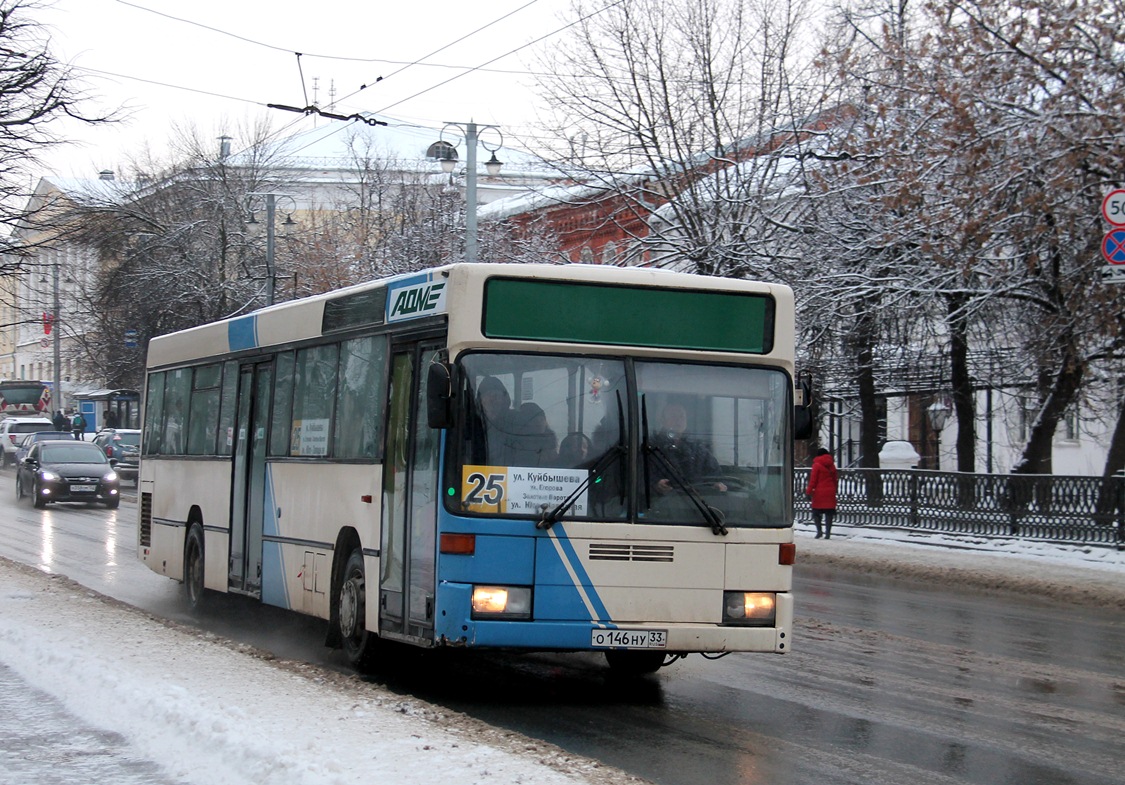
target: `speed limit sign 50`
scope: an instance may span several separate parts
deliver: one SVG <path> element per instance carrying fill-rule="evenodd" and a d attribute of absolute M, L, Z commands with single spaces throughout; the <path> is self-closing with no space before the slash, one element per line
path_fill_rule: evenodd
<path fill-rule="evenodd" d="M 1116 226 L 1125 226 L 1125 189 L 1116 189 L 1107 194 L 1102 203 L 1102 214 L 1106 221 Z"/>

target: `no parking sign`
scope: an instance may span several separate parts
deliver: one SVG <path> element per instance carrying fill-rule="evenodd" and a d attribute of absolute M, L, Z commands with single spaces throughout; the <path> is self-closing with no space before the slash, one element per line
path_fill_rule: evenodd
<path fill-rule="evenodd" d="M 1108 263 L 1101 270 L 1103 281 L 1113 283 L 1125 283 L 1125 189 L 1115 189 L 1104 197 L 1101 211 L 1104 219 L 1116 227 L 1104 235 L 1101 250 L 1103 257 Z"/>

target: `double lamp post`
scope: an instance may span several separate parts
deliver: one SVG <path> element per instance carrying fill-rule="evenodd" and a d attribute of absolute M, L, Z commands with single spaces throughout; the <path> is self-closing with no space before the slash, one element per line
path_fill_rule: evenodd
<path fill-rule="evenodd" d="M 438 154 L 442 169 L 446 174 L 452 174 L 457 166 L 456 146 L 444 141 L 445 132 L 454 128 L 463 134 L 466 146 L 466 217 L 465 262 L 474 263 L 478 261 L 477 183 L 477 148 L 478 144 L 491 153 L 491 157 L 485 164 L 486 172 L 492 176 L 498 175 L 503 164 L 496 158 L 496 151 L 503 145 L 503 138 L 497 125 L 481 125 L 471 122 L 446 122 L 439 140 Z M 500 140 L 493 146 L 481 139 L 480 131 L 493 130 Z"/>

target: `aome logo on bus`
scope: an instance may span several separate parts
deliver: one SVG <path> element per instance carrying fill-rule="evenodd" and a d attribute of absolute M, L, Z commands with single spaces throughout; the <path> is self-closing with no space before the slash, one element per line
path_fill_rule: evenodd
<path fill-rule="evenodd" d="M 445 281 L 432 281 L 428 276 L 420 282 L 404 284 L 391 290 L 387 299 L 387 312 L 386 321 L 390 323 L 445 312 Z"/>

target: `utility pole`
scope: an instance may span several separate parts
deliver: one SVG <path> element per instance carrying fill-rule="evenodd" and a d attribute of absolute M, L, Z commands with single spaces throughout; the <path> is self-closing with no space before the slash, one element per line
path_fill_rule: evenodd
<path fill-rule="evenodd" d="M 274 259 L 275 251 L 275 227 L 274 223 L 275 213 L 275 200 L 276 194 L 269 192 L 266 196 L 266 221 L 267 243 L 266 251 L 267 281 L 266 306 L 274 305 L 276 281 L 276 272 Z"/>
<path fill-rule="evenodd" d="M 61 386 L 61 332 L 59 284 L 59 262 L 56 260 L 53 266 L 53 312 L 51 322 L 53 338 L 53 387 L 54 407 L 57 411 L 63 409 L 63 396 Z"/>

